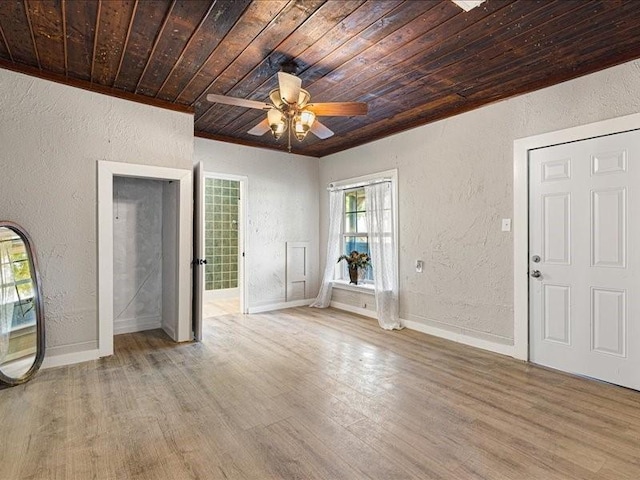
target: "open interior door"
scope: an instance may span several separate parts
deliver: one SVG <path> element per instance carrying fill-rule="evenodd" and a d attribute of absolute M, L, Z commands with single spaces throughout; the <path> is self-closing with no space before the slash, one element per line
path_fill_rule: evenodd
<path fill-rule="evenodd" d="M 194 216 L 193 223 L 194 234 L 193 239 L 194 243 L 193 247 L 194 257 L 192 264 L 193 278 L 193 334 L 196 341 L 202 341 L 202 327 L 203 305 L 205 270 L 206 261 L 205 254 L 204 221 L 205 214 L 204 209 L 204 172 L 203 163 L 201 162 L 195 165 L 194 176 Z"/>

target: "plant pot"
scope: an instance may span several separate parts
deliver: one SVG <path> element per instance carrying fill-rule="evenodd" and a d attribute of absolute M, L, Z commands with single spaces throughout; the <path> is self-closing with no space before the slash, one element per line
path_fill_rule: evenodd
<path fill-rule="evenodd" d="M 350 280 L 350 284 L 354 284 L 357 285 L 358 283 L 358 271 L 359 269 L 357 267 L 353 268 L 350 267 L 348 268 Z"/>

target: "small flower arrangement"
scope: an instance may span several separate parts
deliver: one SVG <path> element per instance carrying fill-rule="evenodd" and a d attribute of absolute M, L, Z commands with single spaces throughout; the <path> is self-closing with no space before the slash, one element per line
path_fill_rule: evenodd
<path fill-rule="evenodd" d="M 361 253 L 354 250 L 348 255 L 341 255 L 338 260 L 337 263 L 343 260 L 347 261 L 350 278 L 350 282 L 357 285 L 358 277 L 358 270 L 364 270 L 368 268 L 371 264 L 370 257 L 367 253 Z"/>
<path fill-rule="evenodd" d="M 370 266 L 370 256 L 366 253 L 361 253 L 354 250 L 348 255 L 341 255 L 338 260 L 338 263 L 343 260 L 346 260 L 348 267 L 353 269 L 358 268 L 365 269 Z"/>

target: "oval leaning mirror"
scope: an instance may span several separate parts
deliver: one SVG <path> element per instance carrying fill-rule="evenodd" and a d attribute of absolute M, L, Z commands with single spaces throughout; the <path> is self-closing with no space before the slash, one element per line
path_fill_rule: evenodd
<path fill-rule="evenodd" d="M 0 220 L 0 383 L 8 385 L 17 385 L 25 382 L 33 376 L 41 365 L 44 355 L 44 319 L 38 272 L 36 262 L 35 254 L 31 240 L 25 231 L 14 223 Z"/>

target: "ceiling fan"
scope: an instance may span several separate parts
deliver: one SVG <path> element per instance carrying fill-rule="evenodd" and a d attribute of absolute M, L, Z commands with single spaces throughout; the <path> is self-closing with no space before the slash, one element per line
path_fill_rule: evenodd
<path fill-rule="evenodd" d="M 356 102 L 311 103 L 309 92 L 301 88 L 302 82 L 300 78 L 287 72 L 281 71 L 278 75 L 279 88 L 272 90 L 269 95 L 270 103 L 243 99 L 224 95 L 212 94 L 207 94 L 207 100 L 211 102 L 263 110 L 267 111 L 267 117 L 247 132 L 252 135 L 261 136 L 270 130 L 277 141 L 286 132 L 288 132 L 288 149 L 291 153 L 291 133 L 300 141 L 305 138 L 309 131 L 321 139 L 329 138 L 335 133 L 317 120 L 316 116 L 345 116 L 366 115 L 368 108 L 366 103 Z"/>

